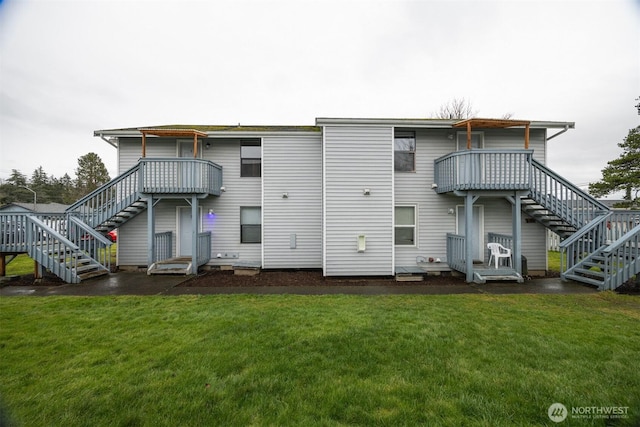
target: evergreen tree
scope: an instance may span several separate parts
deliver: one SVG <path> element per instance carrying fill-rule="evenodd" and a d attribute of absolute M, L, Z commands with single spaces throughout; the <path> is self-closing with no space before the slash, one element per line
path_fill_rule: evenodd
<path fill-rule="evenodd" d="M 624 150 L 619 158 L 609 161 L 607 165 L 602 171 L 602 179 L 597 182 L 588 184 L 590 193 L 596 197 L 601 197 L 616 192 L 621 191 L 625 192 L 623 207 L 631 207 L 639 204 L 638 195 L 640 191 L 640 126 L 630 129 L 626 138 L 617 145 Z"/>
<path fill-rule="evenodd" d="M 16 186 L 25 186 L 27 183 L 27 177 L 21 173 L 16 169 L 12 169 L 11 175 L 10 177 L 6 179 L 6 183 Z"/>
<path fill-rule="evenodd" d="M 78 167 L 75 172 L 76 174 L 76 188 L 83 194 L 87 194 L 110 180 L 106 167 L 100 158 L 96 153 L 92 152 L 78 158 Z"/>

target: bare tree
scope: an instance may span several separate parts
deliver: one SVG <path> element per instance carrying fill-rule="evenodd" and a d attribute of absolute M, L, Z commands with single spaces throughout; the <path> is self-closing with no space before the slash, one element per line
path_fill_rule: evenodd
<path fill-rule="evenodd" d="M 455 98 L 450 101 L 442 105 L 438 111 L 432 114 L 434 118 L 445 119 L 466 119 L 474 117 L 477 113 L 471 102 L 464 98 L 461 99 Z"/>

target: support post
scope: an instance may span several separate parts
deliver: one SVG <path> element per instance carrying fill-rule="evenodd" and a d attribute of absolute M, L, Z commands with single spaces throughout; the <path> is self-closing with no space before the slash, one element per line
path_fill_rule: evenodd
<path fill-rule="evenodd" d="M 472 148 L 471 141 L 471 121 L 468 121 L 467 124 L 467 149 L 471 149 Z"/>
<path fill-rule="evenodd" d="M 42 266 L 39 262 L 34 260 L 34 279 L 37 281 L 41 281 L 39 280 L 43 279 L 44 272 Z"/>
<path fill-rule="evenodd" d="M 197 196 L 193 194 L 191 203 L 192 213 L 192 250 L 192 274 L 197 274 L 198 270 L 197 259 L 198 261 L 198 229 L 199 224 L 198 205 L 199 205 Z"/>
<path fill-rule="evenodd" d="M 0 276 L 2 277 L 6 276 L 6 254 L 2 253 L 0 255 Z"/>
<path fill-rule="evenodd" d="M 145 158 L 146 156 L 146 136 L 145 132 L 142 132 L 142 157 Z"/>
<path fill-rule="evenodd" d="M 530 130 L 530 126 L 531 125 L 527 124 L 525 126 L 525 137 L 524 135 L 525 141 L 525 149 L 529 149 L 529 144 Z"/>
<path fill-rule="evenodd" d="M 515 191 L 514 202 L 512 205 L 512 223 L 513 245 L 513 266 L 518 273 L 522 275 L 522 236 L 521 213 L 521 199 L 519 193 Z"/>
<path fill-rule="evenodd" d="M 465 260 L 466 282 L 472 282 L 474 273 L 473 268 L 473 207 L 474 199 L 472 194 L 468 192 L 465 198 Z"/>
<path fill-rule="evenodd" d="M 149 268 L 153 263 L 157 261 L 155 258 L 155 224 L 154 201 L 153 196 L 149 196 L 147 203 L 147 224 L 148 246 L 148 263 L 147 267 Z"/>
<path fill-rule="evenodd" d="M 197 158 L 198 156 L 197 136 L 198 135 L 194 133 L 194 137 L 193 148 L 194 158 Z"/>

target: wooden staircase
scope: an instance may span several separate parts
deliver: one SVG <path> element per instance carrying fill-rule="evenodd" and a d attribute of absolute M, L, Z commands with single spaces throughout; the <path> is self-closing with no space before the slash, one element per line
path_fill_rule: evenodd
<path fill-rule="evenodd" d="M 532 188 L 528 197 L 522 200 L 522 208 L 523 212 L 561 237 L 561 276 L 563 280 L 573 280 L 595 286 L 602 290 L 615 289 L 640 273 L 640 211 L 611 211 L 608 207 L 535 160 L 532 160 Z"/>
<path fill-rule="evenodd" d="M 559 216 L 552 211 L 548 209 L 542 204 L 540 204 L 531 198 L 525 198 L 521 200 L 522 206 L 522 211 L 529 216 L 550 230 L 559 235 L 561 239 L 563 239 L 570 236 L 578 230 L 575 227 L 565 221 Z"/>

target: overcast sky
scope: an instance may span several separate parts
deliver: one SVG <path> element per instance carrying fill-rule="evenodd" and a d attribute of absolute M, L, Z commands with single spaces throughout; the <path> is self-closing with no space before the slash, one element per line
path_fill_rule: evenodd
<path fill-rule="evenodd" d="M 580 186 L 599 179 L 602 167 L 621 153 L 617 145 L 640 120 L 634 105 L 640 93 L 640 0 L 556 1 L 432 1 L 428 0 L 248 1 L 0 0 L 0 179 L 6 179 L 14 168 L 29 177 L 38 166 L 57 178 L 67 172 L 73 179 L 78 157 L 94 151 L 103 159 L 112 178 L 116 175 L 115 149 L 93 135 L 93 130 L 167 124 L 314 124 L 315 117 L 429 117 L 443 104 L 456 97 L 469 99 L 480 117 L 500 117 L 509 112 L 518 119 L 576 121 L 576 128 L 549 142 L 548 165 Z"/>

